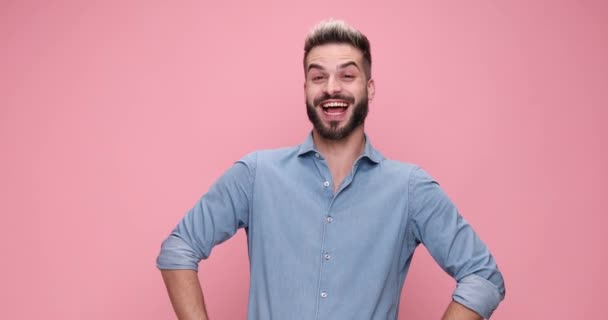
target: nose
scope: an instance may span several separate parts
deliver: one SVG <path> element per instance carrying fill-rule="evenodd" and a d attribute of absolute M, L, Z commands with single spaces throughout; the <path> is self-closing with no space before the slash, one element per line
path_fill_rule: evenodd
<path fill-rule="evenodd" d="M 325 90 L 327 94 L 332 95 L 341 91 L 341 89 L 340 82 L 333 76 L 329 76 L 328 81 L 327 79 Z"/>

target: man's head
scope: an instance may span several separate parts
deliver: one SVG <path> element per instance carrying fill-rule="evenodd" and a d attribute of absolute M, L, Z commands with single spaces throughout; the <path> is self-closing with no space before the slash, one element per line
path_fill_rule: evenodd
<path fill-rule="evenodd" d="M 305 41 L 304 67 L 305 75 L 305 82 L 304 86 L 306 98 L 307 114 L 314 127 L 315 131 L 323 138 L 331 140 L 339 140 L 349 136 L 356 128 L 361 128 L 368 112 L 368 104 L 374 94 L 374 82 L 371 76 L 371 54 L 369 42 L 363 34 L 342 21 L 330 20 L 320 23 L 310 32 Z"/>

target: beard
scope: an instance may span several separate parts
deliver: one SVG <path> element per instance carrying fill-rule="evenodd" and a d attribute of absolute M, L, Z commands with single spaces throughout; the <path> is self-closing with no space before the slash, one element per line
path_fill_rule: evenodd
<path fill-rule="evenodd" d="M 317 133 L 323 138 L 329 140 L 340 140 L 347 137 L 359 126 L 363 124 L 368 113 L 368 98 L 366 93 L 357 104 L 353 105 L 354 99 L 353 98 L 339 95 L 332 95 L 334 96 L 325 95 L 316 99 L 312 104 L 306 99 L 306 108 L 308 117 Z M 328 126 L 325 125 L 316 111 L 315 105 L 318 105 L 321 101 L 330 99 L 343 99 L 341 100 L 349 101 L 354 109 L 352 114 L 344 126 L 339 127 L 340 123 L 339 121 L 330 121 Z"/>

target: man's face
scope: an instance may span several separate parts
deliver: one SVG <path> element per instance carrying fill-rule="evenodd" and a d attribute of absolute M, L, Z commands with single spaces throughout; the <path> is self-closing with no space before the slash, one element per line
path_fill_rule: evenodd
<path fill-rule="evenodd" d="M 306 59 L 305 71 L 306 77 L 304 88 L 305 92 L 308 117 L 312 123 L 316 132 L 323 138 L 331 140 L 339 140 L 348 136 L 357 128 L 363 124 L 368 111 L 368 103 L 374 95 L 374 80 L 368 80 L 363 67 L 363 59 L 361 51 L 348 44 L 327 44 L 315 47 L 310 51 Z"/>

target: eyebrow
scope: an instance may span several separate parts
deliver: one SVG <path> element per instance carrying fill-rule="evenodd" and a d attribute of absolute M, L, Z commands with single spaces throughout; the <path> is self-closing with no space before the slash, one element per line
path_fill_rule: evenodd
<path fill-rule="evenodd" d="M 360 70 L 359 66 L 353 61 L 349 61 L 342 64 L 338 65 L 337 69 L 343 69 L 347 67 L 352 65 L 353 66 Z M 320 65 L 315 63 L 312 63 L 308 66 L 307 71 L 310 71 L 310 69 L 314 69 L 325 70 L 325 68 L 324 67 Z"/>
<path fill-rule="evenodd" d="M 352 65 L 353 66 L 357 68 L 359 70 L 360 70 L 358 65 L 353 61 L 349 61 L 349 62 L 344 63 L 338 66 L 338 69 L 343 69 L 347 67 Z"/>
<path fill-rule="evenodd" d="M 308 66 L 307 71 L 310 71 L 310 69 L 317 69 L 324 70 L 324 69 L 321 65 L 313 63 L 312 63 Z"/>

